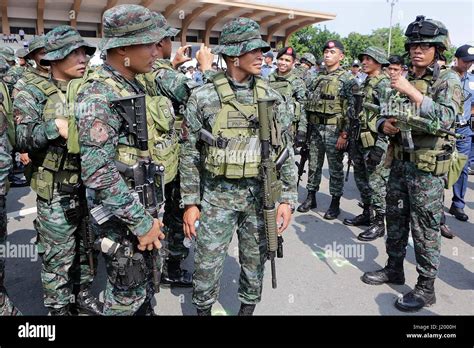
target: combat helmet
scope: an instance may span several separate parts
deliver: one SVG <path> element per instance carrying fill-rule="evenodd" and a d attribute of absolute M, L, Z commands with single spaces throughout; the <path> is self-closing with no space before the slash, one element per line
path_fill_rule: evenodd
<path fill-rule="evenodd" d="M 439 21 L 431 19 L 425 19 L 425 16 L 421 15 L 416 17 L 415 21 L 409 24 L 405 32 L 407 39 L 405 43 L 405 50 L 408 51 L 410 44 L 419 43 L 430 43 L 435 45 L 443 50 L 449 49 L 450 45 L 450 41 L 448 31 L 444 24 Z"/>
<path fill-rule="evenodd" d="M 306 61 L 314 66 L 315 64 L 316 66 L 316 60 L 315 56 L 311 53 L 304 53 L 301 58 L 300 61 L 301 62 Z"/>

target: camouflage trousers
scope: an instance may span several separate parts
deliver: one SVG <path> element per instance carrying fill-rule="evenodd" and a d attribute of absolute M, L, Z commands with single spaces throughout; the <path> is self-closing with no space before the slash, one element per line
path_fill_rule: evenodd
<path fill-rule="evenodd" d="M 77 231 L 81 217 L 72 222 L 65 214 L 76 207 L 86 207 L 86 202 L 73 195 L 61 193 L 54 189 L 51 203 L 39 197 L 37 199 L 37 217 L 33 223 L 38 234 L 38 251 L 42 258 L 42 265 L 41 276 L 44 294 L 44 305 L 51 309 L 59 309 L 74 301 L 73 288 L 75 286 L 92 284 L 93 279 L 82 239 Z M 93 265 L 97 265 L 96 259 Z"/>
<path fill-rule="evenodd" d="M 235 230 L 237 231 L 239 254 L 239 261 L 241 268 L 239 281 L 238 298 L 242 303 L 255 304 L 261 301 L 262 285 L 266 255 L 266 243 L 264 227 L 263 212 L 261 208 L 254 204 L 252 209 L 244 211 L 237 211 L 214 206 L 203 200 L 202 205 L 200 226 L 197 232 L 197 240 L 195 254 L 195 269 L 193 277 L 193 302 L 198 308 L 205 309 L 213 305 L 219 297 L 219 281 L 221 277 L 228 248 Z"/>
<path fill-rule="evenodd" d="M 394 160 L 392 164 L 388 185 L 387 196 L 387 212 L 386 216 L 387 230 L 386 250 L 389 257 L 398 260 L 403 260 L 406 254 L 406 250 L 410 229 L 411 229 L 414 245 L 418 273 L 422 276 L 429 278 L 436 278 L 440 261 L 440 248 L 441 244 L 440 223 L 443 212 L 443 202 L 444 184 L 443 177 L 433 175 L 419 170 L 414 163 Z"/>
<path fill-rule="evenodd" d="M 9 298 L 4 285 L 5 264 L 4 260 L 0 260 L 0 316 L 14 316 L 21 315 L 21 312 L 14 306 L 12 302 Z M 0 245 L 5 245 L 6 241 L 7 233 L 7 220 L 6 211 L 5 207 L 0 207 Z"/>
<path fill-rule="evenodd" d="M 107 272 L 107 278 L 104 296 L 104 306 L 103 315 L 110 316 L 127 316 L 139 314 L 145 307 L 149 306 L 155 292 L 153 285 L 151 270 L 151 255 L 148 251 L 143 253 L 146 264 L 146 273 L 144 276 L 145 280 L 137 286 L 127 287 L 117 285 L 117 275 L 118 269 L 116 259 L 112 256 L 103 253 Z M 122 244 L 125 236 L 138 244 L 137 238 L 133 235 L 129 235 L 128 228 L 115 217 L 100 226 L 94 223 L 92 225 L 98 236 L 107 238 L 115 242 Z M 161 263 L 158 259 L 158 267 L 161 267 Z"/>
<path fill-rule="evenodd" d="M 336 145 L 339 134 L 339 130 L 336 125 L 311 125 L 311 131 L 309 149 L 309 166 L 307 190 L 312 191 L 319 191 L 325 154 L 327 154 L 329 169 L 329 189 L 331 196 L 342 196 L 344 183 L 343 163 L 344 151 L 336 150 Z"/>
<path fill-rule="evenodd" d="M 386 143 L 382 143 L 380 147 L 384 146 L 384 153 L 379 164 L 374 170 L 367 166 L 367 159 L 370 152 L 374 147 L 363 148 L 359 142 L 355 146 L 351 146 L 351 158 L 353 163 L 355 183 L 360 193 L 362 203 L 371 205 L 374 210 L 377 214 L 385 215 L 386 209 L 386 189 L 389 176 L 391 170 L 384 167 L 385 157 L 386 157 L 387 145 Z"/>
<path fill-rule="evenodd" d="M 164 230 L 168 244 L 169 253 L 168 258 L 183 260 L 189 255 L 189 249 L 183 245 L 184 236 L 183 225 L 183 221 L 184 209 L 180 207 L 181 201 L 179 175 L 177 178 L 171 182 L 165 185 L 165 195 L 166 199 L 164 209 L 163 222 L 165 226 Z"/>

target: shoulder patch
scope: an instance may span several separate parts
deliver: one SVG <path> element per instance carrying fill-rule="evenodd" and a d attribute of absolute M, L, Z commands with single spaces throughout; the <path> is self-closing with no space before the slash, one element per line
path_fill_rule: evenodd
<path fill-rule="evenodd" d="M 98 119 L 95 119 L 91 127 L 89 134 L 91 142 L 97 145 L 101 145 L 105 143 L 108 139 L 109 135 L 109 128 L 107 124 L 106 124 L 102 121 Z"/>

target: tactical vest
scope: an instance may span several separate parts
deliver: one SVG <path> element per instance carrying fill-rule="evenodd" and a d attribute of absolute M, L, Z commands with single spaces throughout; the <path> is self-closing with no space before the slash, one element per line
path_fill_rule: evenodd
<path fill-rule="evenodd" d="M 394 152 L 394 157 L 398 159 L 404 159 L 415 163 L 418 169 L 437 175 L 445 175 L 449 170 L 454 144 L 452 139 L 445 135 L 434 135 L 413 130 L 412 135 L 415 151 L 409 154 L 405 153 L 399 140 L 395 143 Z M 421 79 L 409 80 L 412 85 L 425 96 L 433 98 L 433 94 L 437 87 L 442 83 L 442 79 L 433 80 L 433 75 L 427 75 Z M 443 69 L 440 73 L 440 77 L 449 71 Z"/>
<path fill-rule="evenodd" d="M 150 96 L 156 96 L 157 94 L 156 78 L 160 71 L 161 70 L 167 70 L 175 72 L 172 66 L 161 61 L 162 60 L 157 60 L 153 66 L 153 71 L 148 73 L 139 75 L 137 78 L 145 87 L 147 92 Z M 175 118 L 174 127 L 179 133 L 181 130 L 184 117 L 181 110 L 174 110 Z"/>
<path fill-rule="evenodd" d="M 164 181 L 166 185 L 176 177 L 178 171 L 179 151 L 178 137 L 173 127 L 175 118 L 173 108 L 170 100 L 163 96 L 152 96 L 146 95 L 146 109 L 148 137 L 148 152 L 126 145 L 120 144 L 117 147 L 116 160 L 130 166 L 134 165 L 141 158 L 151 157 L 154 163 L 165 166 Z M 98 72 L 92 72 L 86 81 L 101 81 L 112 87 L 116 93 L 123 97 L 130 97 L 131 93 L 109 76 L 101 74 Z M 160 180 L 156 180 L 156 185 L 160 186 Z"/>
<path fill-rule="evenodd" d="M 328 74 L 323 74 L 319 75 L 314 88 L 304 109 L 312 113 L 324 114 L 324 117 L 330 118 L 343 114 L 342 101 L 340 96 L 340 92 L 343 84 L 342 77 L 346 72 L 342 69 L 340 69 Z"/>
<path fill-rule="evenodd" d="M 7 134 L 9 142 L 12 147 L 16 144 L 15 137 L 15 124 L 13 118 L 12 102 L 6 84 L 0 81 L 0 92 L 3 96 L 2 104 L 4 109 L 7 123 Z"/>
<path fill-rule="evenodd" d="M 230 179 L 253 178 L 259 176 L 259 167 L 261 160 L 261 151 L 258 124 L 257 104 L 245 105 L 238 102 L 234 93 L 224 73 L 217 73 L 213 79 L 213 83 L 219 97 L 221 104 L 221 108 L 217 113 L 215 121 L 212 127 L 212 135 L 216 138 L 220 137 L 227 139 L 227 145 L 223 147 L 213 146 L 206 144 L 205 159 L 204 168 L 215 176 L 223 176 Z M 264 98 L 267 94 L 267 86 L 263 80 L 256 78 L 254 89 L 254 102 L 259 98 Z"/>
<path fill-rule="evenodd" d="M 53 192 L 55 188 L 62 193 L 68 193 L 72 194 L 77 193 L 80 185 L 80 159 L 78 154 L 73 154 L 68 152 L 66 140 L 61 137 L 50 142 L 48 148 L 43 152 L 38 151 L 30 155 L 33 163 L 33 169 L 31 181 L 31 186 L 38 196 L 45 200 L 50 201 L 53 197 Z M 31 76 L 26 79 L 26 83 L 33 85 L 41 91 L 45 97 L 42 118 L 46 122 L 51 120 L 63 118 L 70 122 L 71 117 L 66 96 L 63 92 L 50 81 L 32 74 Z"/>
<path fill-rule="evenodd" d="M 377 131 L 376 127 L 377 117 L 378 113 L 374 112 L 374 111 L 367 108 L 363 108 L 359 116 L 360 120 L 361 129 L 360 136 L 361 143 L 363 148 L 374 146 L 377 138 Z M 387 79 L 384 73 L 380 73 L 380 74 L 374 77 L 368 79 L 363 88 L 364 90 L 364 102 L 372 103 L 373 105 L 375 97 L 374 93 L 377 86 L 381 81 Z"/>
<path fill-rule="evenodd" d="M 294 92 L 293 89 L 292 82 L 298 78 L 300 78 L 293 72 L 292 72 L 286 76 L 282 77 L 278 76 L 277 72 L 270 74 L 269 79 L 269 85 L 283 96 L 292 101 L 292 106 L 294 110 L 292 110 L 294 115 L 293 121 L 294 123 L 299 121 L 301 114 L 301 104 L 293 96 Z"/>

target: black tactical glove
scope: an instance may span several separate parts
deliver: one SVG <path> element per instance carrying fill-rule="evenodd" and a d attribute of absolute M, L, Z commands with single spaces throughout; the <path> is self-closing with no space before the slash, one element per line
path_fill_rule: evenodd
<path fill-rule="evenodd" d="M 294 141 L 295 147 L 301 147 L 305 145 L 306 141 L 306 133 L 301 131 L 298 131 L 295 137 Z"/>
<path fill-rule="evenodd" d="M 382 159 L 384 153 L 383 149 L 377 146 L 374 146 L 369 152 L 366 162 L 366 165 L 368 170 L 373 172 L 380 163 Z"/>
<path fill-rule="evenodd" d="M 5 201 L 6 203 L 5 195 L 0 195 L 0 209 L 5 209 Z"/>

